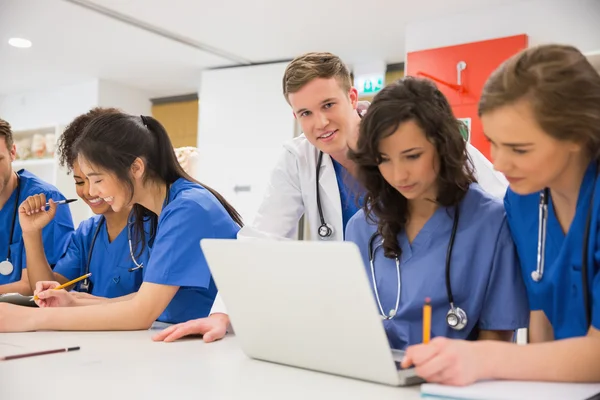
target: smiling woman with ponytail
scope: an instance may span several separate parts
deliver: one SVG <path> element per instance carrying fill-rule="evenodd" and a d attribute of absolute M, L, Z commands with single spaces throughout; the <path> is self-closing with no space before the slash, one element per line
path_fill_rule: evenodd
<path fill-rule="evenodd" d="M 149 328 L 155 320 L 170 323 L 177 323 L 208 316 L 217 291 L 206 261 L 199 245 L 202 238 L 234 238 L 242 225 L 241 216 L 220 194 L 190 177 L 178 163 L 172 144 L 163 126 L 152 117 L 112 113 L 93 119 L 73 146 L 82 172 L 89 181 L 89 194 L 102 198 L 115 212 L 132 206 L 131 220 L 136 221 L 131 228 L 131 239 L 134 249 L 150 248 L 151 255 L 143 269 L 144 280 L 138 292 L 130 296 L 113 299 L 80 299 L 62 290 L 45 290 L 37 294 L 42 299 L 53 297 L 52 305 L 84 305 L 89 307 L 43 307 L 39 309 L 9 309 L 0 331 L 61 330 L 133 330 Z M 152 220 L 156 233 L 148 244 L 144 238 L 142 221 Z M 54 283 L 47 282 L 46 288 L 54 287 Z M 135 258 L 137 251 L 130 255 Z"/>

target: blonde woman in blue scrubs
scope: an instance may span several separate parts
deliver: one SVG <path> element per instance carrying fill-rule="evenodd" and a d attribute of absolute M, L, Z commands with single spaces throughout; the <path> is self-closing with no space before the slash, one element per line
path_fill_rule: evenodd
<path fill-rule="evenodd" d="M 484 379 L 584 382 L 600 382 L 600 185 L 598 165 L 600 158 L 600 75 L 578 49 L 562 45 L 545 45 L 528 49 L 509 59 L 494 72 L 484 87 L 479 108 L 484 131 L 490 141 L 495 168 L 505 174 L 510 184 L 505 203 L 509 224 L 519 255 L 523 278 L 526 284 L 530 307 L 529 344 L 525 346 L 494 342 L 469 343 L 464 341 L 438 338 L 428 344 L 409 347 L 403 366 L 416 365 L 417 373 L 429 381 L 453 385 L 463 385 Z"/>

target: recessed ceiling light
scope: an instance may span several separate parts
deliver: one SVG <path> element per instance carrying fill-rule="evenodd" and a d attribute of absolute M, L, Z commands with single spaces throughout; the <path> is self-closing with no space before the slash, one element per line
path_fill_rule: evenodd
<path fill-rule="evenodd" d="M 11 38 L 7 41 L 11 46 L 19 48 L 29 48 L 32 46 L 32 42 L 29 40 L 22 38 Z"/>

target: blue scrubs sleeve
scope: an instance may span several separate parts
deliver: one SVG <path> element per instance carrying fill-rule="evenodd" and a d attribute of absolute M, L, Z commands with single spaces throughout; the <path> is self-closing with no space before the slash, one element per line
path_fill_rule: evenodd
<path fill-rule="evenodd" d="M 487 287 L 478 328 L 485 330 L 513 330 L 527 327 L 529 319 L 529 307 L 524 283 L 520 271 L 519 262 L 506 220 L 502 225 L 496 243 L 490 278 Z"/>
<path fill-rule="evenodd" d="M 68 206 L 65 205 L 59 206 L 55 217 L 52 222 L 54 226 L 43 233 L 44 245 L 48 261 L 50 265 L 55 265 L 59 259 L 65 252 L 69 243 L 74 230 L 73 225 L 72 217 Z"/>
<path fill-rule="evenodd" d="M 206 238 L 223 238 L 228 237 L 235 238 L 236 232 L 233 222 L 226 212 L 211 211 L 193 201 L 184 199 L 179 201 L 171 207 L 165 209 L 161 214 L 159 222 L 157 235 L 155 239 L 147 269 L 144 275 L 144 281 L 159 284 L 183 287 L 193 287 L 207 289 L 211 281 L 211 275 L 206 260 L 200 247 L 200 240 Z"/>
<path fill-rule="evenodd" d="M 592 291 L 590 295 L 592 298 L 592 311 L 591 309 L 592 319 L 591 324 L 595 329 L 600 330 L 600 272 L 596 272 L 593 282 L 592 287 Z"/>
<path fill-rule="evenodd" d="M 72 237 L 66 251 L 56 264 L 53 272 L 57 273 L 70 280 L 74 279 L 82 275 L 84 269 L 87 256 L 84 251 L 82 241 L 81 232 L 78 230 Z"/>
<path fill-rule="evenodd" d="M 55 218 L 42 230 L 42 236 L 44 249 L 48 263 L 53 268 L 58 261 L 65 252 L 69 244 L 74 228 L 72 218 L 68 205 L 62 205 L 58 207 Z M 55 201 L 66 199 L 59 193 L 46 193 L 47 198 L 51 198 Z M 23 269 L 27 268 L 25 246 L 22 246 L 22 261 Z"/>
<path fill-rule="evenodd" d="M 519 267 L 521 271 L 521 279 L 527 284 L 531 284 L 530 276 L 531 272 L 524 268 L 524 260 L 527 259 L 529 252 L 533 251 L 537 251 L 537 249 L 531 249 L 523 248 L 523 240 L 520 239 L 522 234 L 527 234 L 519 224 L 519 217 L 513 213 L 511 201 L 511 197 L 518 196 L 507 189 L 507 193 L 504 199 L 504 204 L 511 235 L 517 248 L 519 259 Z M 543 310 L 543 298 L 540 296 L 536 296 L 533 290 L 527 290 L 528 303 L 531 311 Z"/>

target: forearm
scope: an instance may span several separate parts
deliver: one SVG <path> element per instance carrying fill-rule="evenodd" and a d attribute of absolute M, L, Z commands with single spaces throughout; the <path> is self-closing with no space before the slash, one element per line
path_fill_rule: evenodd
<path fill-rule="evenodd" d="M 483 330 L 479 332 L 478 340 L 491 340 L 508 342 L 513 340 L 514 335 L 515 331 L 499 331 L 487 330 Z"/>
<path fill-rule="evenodd" d="M 175 295 L 179 287 L 144 282 L 136 294 L 116 302 L 102 302 L 98 304 L 81 307 L 57 308 L 44 308 L 37 310 L 33 324 L 33 330 L 83 330 L 87 331 L 104 330 L 139 330 L 148 329 L 164 310 Z"/>
<path fill-rule="evenodd" d="M 132 293 L 128 295 L 115 298 L 107 298 L 103 297 L 95 296 L 85 293 L 79 293 L 73 292 L 76 299 L 76 306 L 85 306 L 103 304 L 116 303 L 125 301 L 133 299 L 137 293 Z"/>
<path fill-rule="evenodd" d="M 40 281 L 52 281 L 56 280 L 56 276 L 49 265 L 44 251 L 42 234 L 41 230 L 36 232 L 24 233 L 23 236 L 27 259 L 27 270 L 31 291 L 35 290 L 36 283 Z"/>
<path fill-rule="evenodd" d="M 115 303 L 101 302 L 98 301 L 87 306 L 65 308 L 61 307 L 55 308 L 45 308 L 37 310 L 38 314 L 35 320 L 35 330 L 85 331 L 140 330 L 148 329 L 152 324 L 153 321 L 147 318 L 147 314 L 134 300 Z"/>
<path fill-rule="evenodd" d="M 13 293 L 18 293 L 25 296 L 32 296 L 33 292 L 27 279 L 22 279 L 22 280 L 4 285 L 0 285 L 0 294 Z M 26 274 L 26 271 L 23 271 L 23 274 Z"/>
<path fill-rule="evenodd" d="M 593 335 L 588 336 L 544 343 L 531 344 L 523 346 L 513 344 L 489 341 L 475 343 L 478 345 L 487 365 L 484 367 L 485 375 L 482 379 L 494 379 L 573 382 L 600 382 L 600 337 Z"/>

